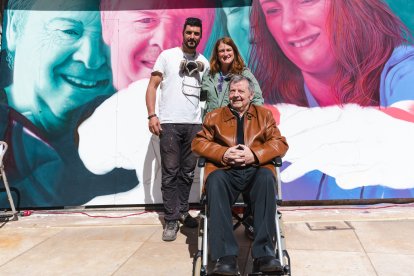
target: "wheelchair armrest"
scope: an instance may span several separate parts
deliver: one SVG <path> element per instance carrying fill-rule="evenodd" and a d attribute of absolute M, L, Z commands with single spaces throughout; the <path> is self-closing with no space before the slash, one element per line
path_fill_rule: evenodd
<path fill-rule="evenodd" d="M 282 165 L 282 158 L 279 156 L 278 156 L 274 158 L 274 165 L 277 167 L 281 167 Z"/>
<path fill-rule="evenodd" d="M 206 162 L 206 158 L 202 157 L 199 157 L 198 162 L 198 167 L 203 168 L 201 167 L 205 167 Z"/>

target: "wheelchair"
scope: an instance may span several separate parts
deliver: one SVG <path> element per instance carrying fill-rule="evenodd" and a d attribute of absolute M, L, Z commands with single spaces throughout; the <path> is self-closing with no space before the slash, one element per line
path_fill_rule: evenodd
<path fill-rule="evenodd" d="M 4 221 L 13 220 L 18 220 L 18 212 L 15 207 L 15 206 L 7 179 L 3 161 L 4 155 L 5 155 L 8 148 L 8 146 L 6 142 L 2 141 L 0 141 L 0 181 L 1 179 L 4 185 L 4 190 L 6 191 L 8 200 L 9 202 L 11 211 L 4 211 L 0 212 L 0 220 L 6 220 Z"/>
<path fill-rule="evenodd" d="M 285 237 L 282 230 L 282 215 L 278 208 L 282 201 L 280 173 L 280 168 L 282 165 L 282 160 L 280 157 L 276 157 L 273 162 L 276 170 L 276 206 L 276 213 L 275 217 L 276 231 L 275 235 L 276 239 L 275 253 L 281 264 L 282 268 L 282 272 L 269 273 L 255 272 L 248 273 L 247 275 L 291 275 L 291 268 L 289 255 L 285 245 Z M 200 203 L 203 207 L 199 214 L 200 220 L 198 231 L 198 243 L 197 251 L 193 258 L 193 276 L 203 276 L 210 275 L 208 269 L 208 241 L 207 237 L 208 229 L 208 219 L 207 221 L 208 209 L 206 195 L 201 187 Z M 247 205 L 243 200 L 242 193 L 232 206 L 232 213 L 234 222 L 233 226 L 233 230 L 237 229 L 240 225 L 244 225 L 248 229 L 253 230 L 253 226 L 248 212 L 246 212 Z M 198 161 L 198 166 L 200 169 L 200 185 L 202 186 L 204 182 L 204 169 L 206 161 L 205 158 L 200 157 Z M 242 208 L 243 212 L 239 212 Z"/>

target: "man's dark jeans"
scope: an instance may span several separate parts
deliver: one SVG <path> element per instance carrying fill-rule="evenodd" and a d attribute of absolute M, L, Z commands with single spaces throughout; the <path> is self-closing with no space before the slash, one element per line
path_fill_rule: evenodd
<path fill-rule="evenodd" d="M 161 124 L 162 130 L 160 137 L 160 148 L 162 171 L 162 184 L 161 188 L 165 212 L 165 220 L 175 220 L 179 219 L 181 213 L 186 213 L 189 209 L 188 199 L 192 183 L 193 183 L 195 166 L 198 158 L 191 152 L 191 143 L 197 132 L 201 131 L 201 124 Z"/>

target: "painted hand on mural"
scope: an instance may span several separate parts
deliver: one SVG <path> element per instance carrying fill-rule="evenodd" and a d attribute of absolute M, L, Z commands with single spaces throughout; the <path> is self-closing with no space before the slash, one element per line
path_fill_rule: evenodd
<path fill-rule="evenodd" d="M 154 173 L 152 167 L 154 161 L 157 168 L 159 154 L 158 137 L 152 136 L 147 127 L 148 122 L 145 104 L 145 93 L 139 93 L 142 89 L 144 92 L 148 84 L 148 79 L 143 79 L 132 84 L 126 89 L 120 91 L 100 105 L 90 117 L 81 124 L 78 130 L 79 136 L 79 154 L 83 162 L 87 169 L 96 174 L 104 174 L 116 168 L 135 169 L 140 183 L 151 183 Z"/>
<path fill-rule="evenodd" d="M 365 186 L 381 185 L 397 189 L 414 188 L 414 173 L 411 167 L 410 159 L 414 152 L 412 144 L 414 137 L 414 123 L 396 119 L 375 108 L 365 108 L 355 105 L 347 105 L 342 108 L 338 106 L 309 108 L 284 104 L 276 106 L 281 114 L 280 130 L 287 138 L 290 148 L 283 160 L 292 163 L 281 174 L 282 181 L 290 182 L 313 170 L 318 170 L 335 178 L 338 185 L 345 190 Z"/>

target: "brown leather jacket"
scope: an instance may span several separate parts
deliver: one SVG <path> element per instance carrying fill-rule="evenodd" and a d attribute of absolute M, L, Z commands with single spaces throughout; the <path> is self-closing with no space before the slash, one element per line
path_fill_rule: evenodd
<path fill-rule="evenodd" d="M 197 154 L 206 158 L 208 162 L 205 168 L 205 180 L 208 174 L 217 169 L 224 169 L 231 168 L 223 162 L 223 157 L 228 148 L 237 145 L 237 121 L 235 115 L 231 112 L 230 108 L 228 106 L 216 109 L 206 115 L 201 131 L 197 134 L 192 143 L 192 151 Z M 245 145 L 250 148 L 258 161 L 257 166 L 267 167 L 275 173 L 274 165 L 270 162 L 277 156 L 283 157 L 288 150 L 288 146 L 285 137 L 281 136 L 279 129 L 277 127 L 271 111 L 264 107 L 251 104 L 244 116 L 244 133 Z"/>

